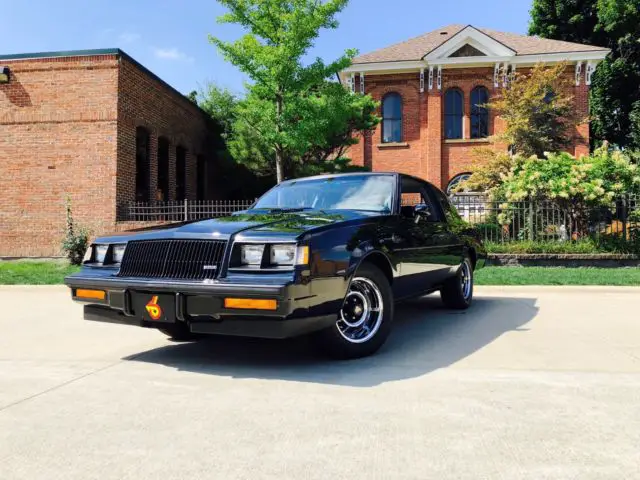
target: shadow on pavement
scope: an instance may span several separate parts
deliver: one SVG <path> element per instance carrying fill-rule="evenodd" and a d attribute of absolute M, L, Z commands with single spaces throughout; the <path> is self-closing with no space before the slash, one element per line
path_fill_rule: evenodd
<path fill-rule="evenodd" d="M 439 296 L 430 296 L 396 306 L 395 327 L 385 346 L 375 356 L 351 361 L 331 361 L 316 354 L 308 338 L 285 340 L 270 340 L 235 337 L 213 337 L 199 342 L 169 345 L 127 357 L 124 360 L 160 364 L 186 371 L 243 378 L 276 379 L 364 387 L 376 385 L 386 382 L 421 376 L 431 371 L 451 365 L 487 345 L 506 332 L 517 331 L 537 315 L 536 298 L 510 298 L 485 296 L 474 299 L 474 304 L 469 310 L 461 312 L 443 309 Z"/>

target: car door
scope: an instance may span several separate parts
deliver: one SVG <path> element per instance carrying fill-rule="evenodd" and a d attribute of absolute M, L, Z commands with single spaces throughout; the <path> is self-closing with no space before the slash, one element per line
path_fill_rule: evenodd
<path fill-rule="evenodd" d="M 425 185 L 436 207 L 439 211 L 439 219 L 434 238 L 434 243 L 436 243 L 441 254 L 441 258 L 442 262 L 450 267 L 456 266 L 461 264 L 464 251 L 464 245 L 460 233 L 468 227 L 450 203 L 446 195 L 439 189 L 425 182 Z"/>
<path fill-rule="evenodd" d="M 411 177 L 401 176 L 399 213 L 394 224 L 391 246 L 397 265 L 399 275 L 394 290 L 397 298 L 401 298 L 418 295 L 430 289 L 445 275 L 445 270 L 449 267 L 443 261 L 443 246 L 438 238 L 443 228 L 441 218 L 441 211 L 430 196 L 425 184 L 418 180 Z"/>

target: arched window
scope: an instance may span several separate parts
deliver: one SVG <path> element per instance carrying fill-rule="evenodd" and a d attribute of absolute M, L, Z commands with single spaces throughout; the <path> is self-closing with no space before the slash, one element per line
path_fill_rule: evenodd
<path fill-rule="evenodd" d="M 453 177 L 448 183 L 446 191 L 448 195 L 454 195 L 458 186 L 463 182 L 467 180 L 471 177 L 471 173 L 462 173 Z"/>
<path fill-rule="evenodd" d="M 489 94 L 487 89 L 481 85 L 473 89 L 471 93 L 471 138 L 485 138 L 489 136 L 489 130 L 488 126 L 489 122 L 489 116 L 487 108 L 485 106 L 489 100 Z"/>
<path fill-rule="evenodd" d="M 463 138 L 463 96 L 462 92 L 457 89 L 449 89 L 445 94 L 445 139 L 459 139 Z"/>
<path fill-rule="evenodd" d="M 149 148 L 149 140 L 150 136 L 148 131 L 142 127 L 137 127 L 136 132 L 136 151 L 135 190 L 135 200 L 141 202 L 147 202 L 151 199 L 149 193 L 150 179 Z"/>
<path fill-rule="evenodd" d="M 382 143 L 393 143 L 402 141 L 402 99 L 400 95 L 396 93 L 389 93 L 382 99 Z"/>

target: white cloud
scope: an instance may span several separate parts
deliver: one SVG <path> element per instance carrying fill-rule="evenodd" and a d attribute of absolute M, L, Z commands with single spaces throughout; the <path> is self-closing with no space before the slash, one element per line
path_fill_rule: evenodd
<path fill-rule="evenodd" d="M 124 44 L 130 44 L 135 42 L 141 38 L 141 35 L 138 33 L 124 32 L 119 35 L 118 38 L 119 43 Z"/>
<path fill-rule="evenodd" d="M 192 62 L 195 58 L 189 56 L 175 47 L 170 48 L 154 48 L 154 54 L 157 58 L 165 60 L 178 61 Z"/>

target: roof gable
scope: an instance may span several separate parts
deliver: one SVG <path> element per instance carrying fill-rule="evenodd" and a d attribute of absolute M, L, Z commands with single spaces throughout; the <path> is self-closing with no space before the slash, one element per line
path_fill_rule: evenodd
<path fill-rule="evenodd" d="M 600 47 L 503 32 L 483 28 L 454 24 L 433 31 L 397 44 L 392 45 L 354 58 L 354 64 L 428 60 L 436 58 L 446 58 L 462 47 L 467 43 L 488 56 L 513 56 L 589 52 L 600 52 L 607 53 L 608 49 Z"/>
<path fill-rule="evenodd" d="M 450 58 L 459 57 L 471 57 L 486 56 L 486 54 L 468 43 L 461 47 L 449 56 Z"/>
<path fill-rule="evenodd" d="M 433 50 L 425 54 L 424 59 L 428 61 L 438 59 L 449 57 L 455 52 L 467 44 L 482 52 L 487 56 L 511 56 L 516 54 L 515 50 L 511 49 L 484 33 L 472 26 L 467 26 L 459 31 Z"/>

